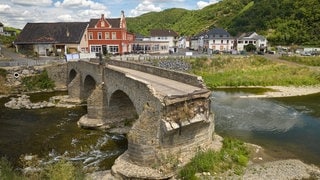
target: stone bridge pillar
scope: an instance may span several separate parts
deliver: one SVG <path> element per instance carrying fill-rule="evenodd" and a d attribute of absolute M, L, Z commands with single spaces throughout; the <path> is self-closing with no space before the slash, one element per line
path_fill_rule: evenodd
<path fill-rule="evenodd" d="M 213 115 L 210 110 L 210 105 L 209 92 L 207 97 L 196 98 L 183 101 L 173 102 L 176 99 L 164 106 L 160 110 L 151 106 L 145 106 L 144 110 L 127 135 L 128 141 L 128 150 L 116 160 L 115 164 L 112 168 L 112 172 L 122 178 L 145 179 L 169 179 L 174 173 L 177 168 L 186 164 L 199 150 L 214 149 L 213 143 L 214 121 Z"/>
<path fill-rule="evenodd" d="M 69 94 L 70 98 L 76 98 L 80 99 L 81 89 L 81 75 L 79 74 L 77 74 L 73 79 L 67 86 L 68 92 L 68 96 Z"/>
<path fill-rule="evenodd" d="M 104 86 L 105 85 L 101 84 L 97 86 L 96 87 L 88 98 L 87 101 L 87 113 L 88 111 L 87 117 L 91 119 L 101 119 L 105 118 L 105 114 L 106 106 L 106 102 L 104 94 Z"/>

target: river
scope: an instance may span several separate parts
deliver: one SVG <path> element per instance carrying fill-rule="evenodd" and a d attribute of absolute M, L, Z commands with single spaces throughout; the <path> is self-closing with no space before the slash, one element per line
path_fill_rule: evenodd
<path fill-rule="evenodd" d="M 244 141 L 260 145 L 266 149 L 275 157 L 280 158 L 298 158 L 307 163 L 311 163 L 320 166 L 320 146 L 319 142 L 320 132 L 320 93 L 303 96 L 275 98 L 239 98 L 239 96 L 245 96 L 257 91 L 254 89 L 230 89 L 218 90 L 213 92 L 213 109 L 215 113 L 216 127 L 216 132 L 223 136 L 229 136 L 238 138 Z"/>
<path fill-rule="evenodd" d="M 215 116 L 216 132 L 223 136 L 229 136 L 238 138 L 244 141 L 260 145 L 265 148 L 275 156 L 281 158 L 298 158 L 308 163 L 320 165 L 320 146 L 317 139 L 320 135 L 320 94 L 296 97 L 259 99 L 255 98 L 239 98 L 239 96 L 255 93 L 257 89 L 218 89 L 213 91 L 213 96 L 212 106 Z M 13 110 L 4 107 L 4 103 L 10 100 L 8 98 L 0 98 L 0 157 L 4 156 L 18 166 L 21 155 L 37 155 L 45 162 L 55 161 L 60 159 L 65 158 L 71 161 L 82 162 L 85 168 L 92 170 L 110 169 L 115 159 L 127 149 L 127 142 L 125 137 L 121 135 L 109 134 L 105 132 L 96 130 L 88 130 L 79 128 L 76 123 L 82 115 L 86 114 L 86 107 L 66 108 L 50 108 L 34 110 Z M 49 96 L 64 94 L 66 92 L 56 92 L 52 93 L 40 93 L 31 95 L 31 100 L 34 102 L 42 100 L 48 100 Z"/>

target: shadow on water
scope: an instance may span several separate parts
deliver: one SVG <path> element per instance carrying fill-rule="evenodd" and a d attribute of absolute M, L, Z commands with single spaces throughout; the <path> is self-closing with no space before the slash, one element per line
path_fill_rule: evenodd
<path fill-rule="evenodd" d="M 244 91 L 237 89 L 233 91 L 230 89 L 226 90 L 215 90 L 213 93 L 213 102 L 212 107 L 215 114 L 216 131 L 223 136 L 230 136 L 238 138 L 244 141 L 260 145 L 267 149 L 274 157 L 281 158 L 298 158 L 308 163 L 320 165 L 320 147 L 318 143 L 320 135 L 320 103 L 320 94 L 295 97 L 271 98 L 239 98 L 239 96 L 254 94 L 259 90 L 254 90 L 252 94 L 248 88 Z"/>
<path fill-rule="evenodd" d="M 77 126 L 77 122 L 82 115 L 86 114 L 86 107 L 64 108 L 49 108 L 33 110 L 13 110 L 4 107 L 4 103 L 8 102 L 10 98 L 0 98 L 0 157 L 6 156 L 10 160 L 16 165 L 19 165 L 19 158 L 23 155 L 36 155 L 48 162 L 56 161 L 63 158 L 78 162 L 82 162 L 85 168 L 90 169 L 110 169 L 115 159 L 127 149 L 127 141 L 125 136 L 109 134 L 105 132 L 97 130 L 88 130 L 82 129 Z M 31 101 L 35 102 L 44 100 L 48 100 L 51 95 L 62 95 L 66 92 L 60 92 L 63 94 L 51 93 L 39 93 L 30 95 Z"/>

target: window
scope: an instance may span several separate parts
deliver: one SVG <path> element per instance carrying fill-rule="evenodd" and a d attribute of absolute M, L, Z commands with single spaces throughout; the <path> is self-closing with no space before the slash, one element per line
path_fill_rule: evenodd
<path fill-rule="evenodd" d="M 98 39 L 102 39 L 102 33 L 100 32 L 98 32 Z"/>
<path fill-rule="evenodd" d="M 112 39 L 116 39 L 116 32 L 112 32 Z"/>
<path fill-rule="evenodd" d="M 248 41 L 245 41 L 245 44 L 248 44 Z"/>
<path fill-rule="evenodd" d="M 159 44 L 155 44 L 157 45 L 154 45 L 153 50 L 155 51 L 159 51 Z"/>
<path fill-rule="evenodd" d="M 213 40 L 213 44 L 215 44 L 215 40 Z"/>
<path fill-rule="evenodd" d="M 221 40 L 221 44 L 223 44 L 223 40 Z"/>
<path fill-rule="evenodd" d="M 91 52 L 97 52 L 95 53 L 101 52 L 102 49 L 101 46 L 91 46 Z"/>
<path fill-rule="evenodd" d="M 229 40 L 227 40 L 227 45 L 229 42 Z"/>
<path fill-rule="evenodd" d="M 109 46 L 109 52 L 112 53 L 118 53 L 119 51 L 119 50 L 118 46 Z"/>
<path fill-rule="evenodd" d="M 93 38 L 93 33 L 91 31 L 89 34 L 89 39 L 92 40 Z"/>
<path fill-rule="evenodd" d="M 110 34 L 111 33 L 107 32 L 105 34 L 105 39 L 110 39 Z"/>

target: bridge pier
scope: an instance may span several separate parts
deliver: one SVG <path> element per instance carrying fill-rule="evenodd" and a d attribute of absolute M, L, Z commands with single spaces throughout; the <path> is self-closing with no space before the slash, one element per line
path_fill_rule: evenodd
<path fill-rule="evenodd" d="M 87 114 L 81 117 L 79 121 L 78 120 L 78 124 L 80 127 L 91 128 L 98 128 L 104 126 L 106 123 L 104 119 L 105 119 L 106 108 L 106 104 L 104 92 L 104 86 L 105 85 L 101 84 L 94 89 L 90 95 L 87 100 Z"/>
<path fill-rule="evenodd" d="M 192 99 L 187 101 L 179 102 L 164 106 L 160 112 L 150 106 L 145 106 L 144 110 L 127 135 L 128 143 L 128 150 L 117 159 L 112 169 L 112 173 L 123 179 L 166 179 L 172 177 L 176 169 L 186 164 L 198 152 L 202 150 L 221 148 L 213 146 L 214 119 L 210 109 L 210 100 L 207 98 Z M 153 167 L 153 169 L 146 170 L 147 167 Z"/>

